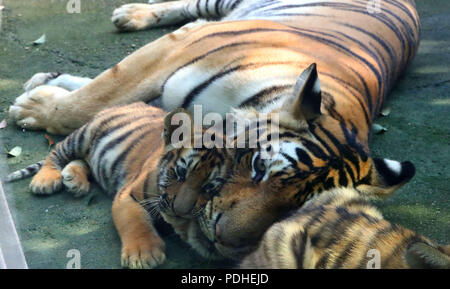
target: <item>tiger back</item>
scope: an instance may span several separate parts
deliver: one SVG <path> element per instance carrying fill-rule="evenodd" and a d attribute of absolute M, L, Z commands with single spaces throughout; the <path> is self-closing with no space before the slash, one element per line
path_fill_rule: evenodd
<path fill-rule="evenodd" d="M 391 223 L 384 219 L 381 213 L 355 190 L 346 188 L 340 188 L 325 192 L 295 212 L 289 217 L 271 226 L 265 234 L 256 250 L 245 258 L 240 265 L 241 268 L 265 268 L 342 269 L 358 269 L 372 268 L 391 269 L 414 268 L 430 268 L 441 269 L 450 268 L 450 246 L 441 246 L 423 236 L 403 227 Z"/>

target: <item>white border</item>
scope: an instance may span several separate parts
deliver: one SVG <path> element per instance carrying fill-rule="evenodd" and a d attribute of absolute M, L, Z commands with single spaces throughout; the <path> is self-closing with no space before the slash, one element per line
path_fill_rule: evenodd
<path fill-rule="evenodd" d="M 18 235 L 15 227 L 14 222 L 7 203 L 2 184 L 0 181 L 0 269 L 27 269 L 28 267 L 26 262 Z"/>

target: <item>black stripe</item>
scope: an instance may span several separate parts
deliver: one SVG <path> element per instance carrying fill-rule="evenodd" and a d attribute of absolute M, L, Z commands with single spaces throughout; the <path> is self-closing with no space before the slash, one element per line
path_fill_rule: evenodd
<path fill-rule="evenodd" d="M 302 143 L 308 151 L 312 153 L 314 157 L 318 158 L 325 161 L 326 160 L 330 157 L 324 152 L 320 146 L 311 141 L 304 138 L 300 138 L 300 139 Z"/>
<path fill-rule="evenodd" d="M 148 134 L 154 129 L 156 128 L 152 127 L 149 127 L 147 123 L 142 125 L 133 130 L 135 131 L 139 130 L 143 128 L 147 128 L 146 130 L 142 130 L 132 141 L 129 145 L 130 149 L 134 147 L 136 145 L 144 138 L 143 135 Z M 130 150 L 123 150 L 116 158 L 112 164 L 110 170 L 111 173 L 113 174 L 119 171 L 118 166 L 123 164 L 123 162 L 129 154 Z M 125 169 L 123 168 L 122 168 L 121 172 L 128 173 L 122 169 Z M 104 171 L 105 167 L 103 167 Z"/>
<path fill-rule="evenodd" d="M 276 93 L 278 94 L 282 91 L 287 89 L 292 88 L 293 84 L 289 84 L 291 85 L 276 85 L 266 88 L 263 89 L 257 93 L 248 98 L 238 106 L 241 107 L 253 107 L 261 104 L 261 101 L 265 100 L 264 98 L 269 95 Z"/>
<path fill-rule="evenodd" d="M 257 68 L 266 66 L 270 65 L 291 64 L 295 62 L 263 62 L 261 63 L 251 63 L 243 65 L 239 65 L 220 72 L 210 77 L 210 78 L 198 85 L 188 93 L 183 102 L 182 107 L 185 108 L 189 107 L 192 103 L 197 95 L 198 95 L 203 91 L 210 85 L 217 80 L 227 75 L 236 71 L 243 70 L 250 68 Z"/>
<path fill-rule="evenodd" d="M 220 16 L 221 14 L 219 10 L 220 6 L 219 6 L 223 0 L 216 0 L 215 5 L 215 12 L 217 16 Z"/>
<path fill-rule="evenodd" d="M 296 148 L 296 153 L 299 160 L 301 162 L 306 165 L 310 169 L 314 168 L 313 162 L 310 156 L 303 150 L 299 148 Z"/>
<path fill-rule="evenodd" d="M 143 135 L 148 133 L 154 129 L 147 123 L 143 123 L 138 126 L 132 129 L 127 131 L 113 140 L 103 147 L 96 160 L 98 164 L 98 174 L 97 176 L 101 184 L 105 184 L 104 178 L 107 173 L 106 168 L 103 164 L 103 159 L 104 155 L 107 151 L 112 150 L 118 145 L 125 141 L 128 137 L 132 136 L 134 138 L 130 144 L 129 143 L 128 149 L 123 150 L 111 165 L 111 169 L 109 170 L 110 176 L 114 175 L 116 172 L 116 166 L 122 161 L 121 157 L 124 155 L 128 155 L 134 146 L 140 141 L 145 138 Z M 143 128 L 147 128 L 146 130 L 142 130 Z"/>
<path fill-rule="evenodd" d="M 388 222 L 384 228 L 379 230 L 372 236 L 371 240 L 366 246 L 366 248 L 373 249 L 375 249 L 378 241 L 383 238 L 383 236 L 387 235 L 397 230 L 397 226 L 389 223 Z M 367 260 L 364 258 L 362 258 L 357 268 L 366 268 Z"/>
<path fill-rule="evenodd" d="M 337 219 L 331 224 L 329 222 L 326 226 L 326 230 L 333 233 L 333 234 L 326 244 L 322 245 L 326 248 L 331 249 L 333 246 L 338 244 L 343 238 L 356 221 L 362 217 L 357 214 L 350 213 L 346 208 L 342 207 L 337 207 L 335 210 L 338 215 Z M 333 250 L 329 250 L 325 253 L 324 253 L 317 263 L 317 268 L 327 268 L 328 264 L 330 260 L 330 256 L 333 252 Z M 321 230 L 317 232 L 324 232 Z"/>
<path fill-rule="evenodd" d="M 231 10 L 235 9 L 243 0 L 235 0 L 233 4 L 231 6 Z"/>
<path fill-rule="evenodd" d="M 163 84 L 161 90 L 161 94 L 163 94 L 164 93 L 165 87 L 169 79 L 179 71 L 184 68 L 195 63 L 204 58 L 210 55 L 223 50 L 227 48 L 240 46 L 243 45 L 255 44 L 259 44 L 259 42 L 255 42 L 245 41 L 244 42 L 240 42 L 232 43 L 218 47 L 207 52 L 201 55 L 196 57 L 185 64 L 179 67 L 169 75 Z"/>
<path fill-rule="evenodd" d="M 303 269 L 306 249 L 307 239 L 308 235 L 306 231 L 302 232 L 298 232 L 296 233 L 292 236 L 291 247 L 292 249 L 295 254 L 297 266 L 297 269 Z"/>
<path fill-rule="evenodd" d="M 402 254 L 400 253 L 405 250 L 407 246 L 411 241 L 412 240 L 416 239 L 416 236 L 412 235 L 412 236 L 405 238 L 398 243 L 397 244 L 391 251 L 387 257 L 385 256 L 382 257 L 382 260 L 380 268 L 386 268 L 387 264 L 388 266 L 392 260 L 393 259 Z"/>

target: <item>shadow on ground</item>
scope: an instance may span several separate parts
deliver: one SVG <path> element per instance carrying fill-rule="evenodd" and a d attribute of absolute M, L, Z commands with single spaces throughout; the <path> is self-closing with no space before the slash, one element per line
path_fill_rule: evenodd
<path fill-rule="evenodd" d="M 379 118 L 377 122 L 389 129 L 384 134 L 374 136 L 372 140 L 373 155 L 400 160 L 410 160 L 417 166 L 417 175 L 409 184 L 389 198 L 378 203 L 387 219 L 415 230 L 442 243 L 450 243 L 450 189 L 449 185 L 450 143 L 450 19 L 448 15 L 450 4 L 448 0 L 415 0 L 422 19 L 422 43 L 415 61 L 393 91 L 387 103 L 393 109 L 389 116 Z M 94 77 L 143 45 L 169 32 L 171 28 L 159 29 L 137 33 L 118 34 L 109 21 L 113 8 L 130 1 L 82 1 L 81 14 L 67 14 L 65 0 L 5 0 L 0 38 L 0 120 L 6 117 L 6 112 L 13 99 L 22 93 L 22 84 L 35 73 L 50 71 L 66 72 L 76 75 Z M 5 187 L 23 245 L 27 261 L 31 268 L 65 268 L 68 261 L 66 254 L 71 249 L 78 249 L 81 254 L 81 264 L 83 268 L 120 268 L 120 240 L 114 228 L 110 214 L 111 200 L 96 188 L 91 203 L 86 199 L 75 199 L 65 192 L 49 197 L 37 197 L 30 194 L 27 188 L 30 180 L 24 180 Z M 24 151 L 19 157 L 6 159 L 10 172 L 42 159 L 50 151 L 43 132 L 22 131 L 10 123 L 6 128 L 1 130 L 1 151 L 20 145 Z M 167 262 L 162 268 L 197 268 L 220 267 L 225 265 L 203 260 L 169 232 Z M 42 46 L 33 46 L 32 42 L 45 33 L 48 41 Z M 56 141 L 62 139 L 52 135 Z"/>

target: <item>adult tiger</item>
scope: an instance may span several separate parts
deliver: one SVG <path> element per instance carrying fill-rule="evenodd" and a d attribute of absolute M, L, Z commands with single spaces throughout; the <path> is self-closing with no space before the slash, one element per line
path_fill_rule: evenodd
<path fill-rule="evenodd" d="M 203 112 L 218 112 L 224 114 L 233 107 L 254 109 L 259 112 L 279 112 L 283 133 L 280 153 L 273 158 L 274 162 L 260 162 L 261 151 L 251 150 L 241 155 L 237 151 L 231 155 L 242 160 L 220 192 L 219 202 L 210 203 L 209 213 L 200 219 L 208 224 L 201 230 L 214 241 L 221 254 L 235 258 L 243 244 L 255 239 L 290 206 L 305 201 L 309 193 L 334 186 L 357 186 L 360 191 L 370 188 L 382 195 L 391 191 L 411 178 L 414 173 L 412 164 L 381 160 L 372 160 L 369 156 L 368 140 L 371 124 L 379 111 L 387 94 L 400 74 L 412 59 L 418 47 L 420 26 L 413 0 L 381 0 L 380 12 L 370 13 L 367 9 L 367 1 L 349 0 L 262 1 L 215 0 L 172 1 L 152 5 L 138 4 L 125 5 L 114 12 L 113 21 L 120 29 L 133 30 L 176 23 L 194 18 L 222 18 L 216 22 L 202 21 L 187 25 L 145 46 L 83 86 L 72 91 L 61 88 L 73 88 L 83 81 L 67 75 L 38 74 L 26 87 L 33 89 L 17 98 L 9 113 L 20 126 L 32 129 L 43 129 L 55 133 L 68 133 L 82 125 L 97 112 L 107 106 L 161 98 L 164 108 L 170 110 L 180 106 L 192 111 L 194 104 L 203 105 Z M 263 196 L 271 195 L 270 208 L 258 192 L 278 191 L 278 197 L 266 192 Z M 293 196 L 300 197 L 296 203 L 291 200 Z M 42 85 L 48 83 L 62 87 Z"/>

